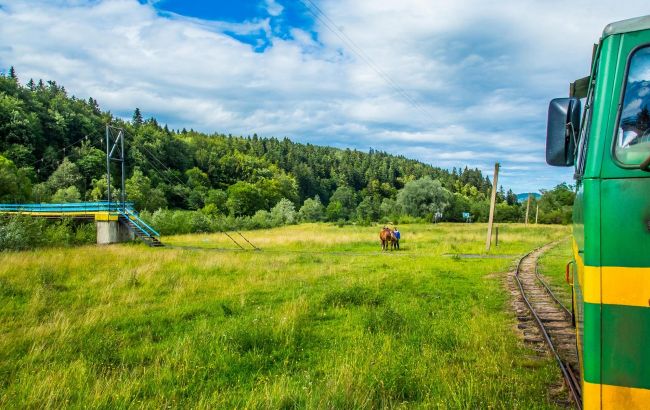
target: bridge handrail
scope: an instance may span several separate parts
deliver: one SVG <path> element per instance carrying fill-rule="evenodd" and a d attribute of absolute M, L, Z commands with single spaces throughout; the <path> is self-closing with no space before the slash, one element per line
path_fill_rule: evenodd
<path fill-rule="evenodd" d="M 97 202 L 63 203 L 42 203 L 4 204 L 0 204 L 0 212 L 58 212 L 62 213 L 71 212 L 117 212 L 123 205 L 121 202 L 115 202 L 99 201 Z M 123 207 L 132 208 L 134 203 L 126 202 Z"/>
<path fill-rule="evenodd" d="M 138 227 L 138 228 L 152 236 L 160 237 L 159 233 L 140 218 L 132 209 L 127 208 L 123 208 L 118 211 L 124 216 L 124 217 L 128 219 Z M 129 215 L 133 215 L 135 218 L 135 220 L 129 217 Z M 142 224 L 145 228 L 139 225 Z"/>

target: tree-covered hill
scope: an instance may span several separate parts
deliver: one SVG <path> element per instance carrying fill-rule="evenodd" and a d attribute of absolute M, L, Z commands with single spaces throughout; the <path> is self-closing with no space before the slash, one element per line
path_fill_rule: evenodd
<path fill-rule="evenodd" d="M 261 212 L 260 219 L 275 207 L 302 211 L 301 217 L 307 220 L 396 220 L 401 215 L 430 219 L 436 212 L 443 212 L 443 220 L 461 221 L 463 212 L 471 212 L 474 220 L 484 220 L 487 215 L 490 180 L 477 169 L 461 168 L 450 171 L 414 160 L 374 150 L 367 152 L 297 143 L 284 139 L 199 133 L 193 130 L 172 130 L 153 119 L 145 119 L 136 107 L 132 119 L 126 121 L 100 109 L 93 97 L 86 100 L 67 95 L 66 89 L 53 81 L 29 80 L 23 85 L 12 68 L 7 75 L 0 75 L 0 202 L 69 202 L 106 199 L 105 138 L 106 125 L 124 129 L 126 136 L 126 199 L 135 202 L 138 209 L 152 212 L 161 209 L 200 210 L 206 215 L 250 218 Z M 514 194 L 501 188 L 498 197 L 497 220 L 521 220 L 522 212 Z M 113 198 L 119 198 L 120 192 L 118 167 L 111 172 Z"/>

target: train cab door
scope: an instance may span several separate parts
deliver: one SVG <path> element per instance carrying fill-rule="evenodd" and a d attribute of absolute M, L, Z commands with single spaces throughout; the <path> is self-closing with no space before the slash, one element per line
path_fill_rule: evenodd
<path fill-rule="evenodd" d="M 601 230 L 600 234 L 601 316 L 601 403 L 603 409 L 623 408 L 627 409 L 650 408 L 650 31 L 625 34 L 621 39 L 615 86 L 612 91 L 612 109 L 609 117 L 611 141 L 604 153 L 600 186 Z"/>

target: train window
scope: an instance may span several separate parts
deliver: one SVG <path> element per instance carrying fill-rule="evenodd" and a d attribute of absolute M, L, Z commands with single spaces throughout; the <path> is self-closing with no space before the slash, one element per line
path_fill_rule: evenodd
<path fill-rule="evenodd" d="M 578 143 L 577 150 L 576 167 L 574 177 L 577 180 L 581 179 L 585 168 L 586 156 L 588 141 L 590 126 L 591 126 L 592 108 L 594 97 L 594 91 L 593 82 L 590 78 L 590 81 L 587 96 L 583 102 L 583 109 L 580 133 Z M 595 71 L 592 78 L 596 76 L 597 71 Z"/>
<path fill-rule="evenodd" d="M 620 113 L 616 139 L 614 147 L 614 154 L 617 160 L 626 165 L 638 165 L 645 160 L 650 152 L 650 46 L 645 46 L 635 51 L 629 61 L 626 81 L 624 87 L 623 99 Z"/>

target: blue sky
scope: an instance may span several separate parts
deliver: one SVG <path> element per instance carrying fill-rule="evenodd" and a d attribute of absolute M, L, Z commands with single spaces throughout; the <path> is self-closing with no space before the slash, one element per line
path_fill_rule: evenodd
<path fill-rule="evenodd" d="M 0 0 L 0 67 L 14 66 L 23 82 L 31 78 L 54 79 L 79 98 L 95 97 L 103 108 L 128 118 L 135 107 L 175 128 L 192 128 L 207 132 L 286 137 L 296 141 L 366 150 L 370 147 L 414 158 L 442 167 L 478 167 L 490 175 L 495 160 L 502 163 L 500 183 L 519 192 L 549 188 L 561 182 L 571 182 L 572 170 L 547 167 L 544 161 L 545 122 L 548 100 L 567 94 L 568 83 L 587 74 L 592 46 L 608 22 L 646 14 L 647 2 L 634 0 L 619 4 L 614 11 L 609 1 L 564 1 L 400 0 L 251 0 L 247 1 L 115 0 Z"/>
<path fill-rule="evenodd" d="M 212 21 L 221 21 L 233 23 L 239 23 L 247 21 L 259 21 L 268 19 L 270 28 L 268 32 L 263 29 L 256 30 L 250 33 L 239 33 L 233 30 L 225 30 L 224 33 L 244 43 L 251 45 L 255 52 L 263 52 L 272 45 L 272 41 L 274 37 L 285 39 L 293 39 L 291 28 L 299 28 L 310 34 L 315 41 L 319 35 L 314 28 L 314 16 L 301 1 L 285 1 L 281 3 L 274 1 L 226 1 L 222 0 L 207 1 L 161 0 L 152 3 L 162 16 L 183 16 Z M 148 1 L 139 0 L 145 5 Z"/>

